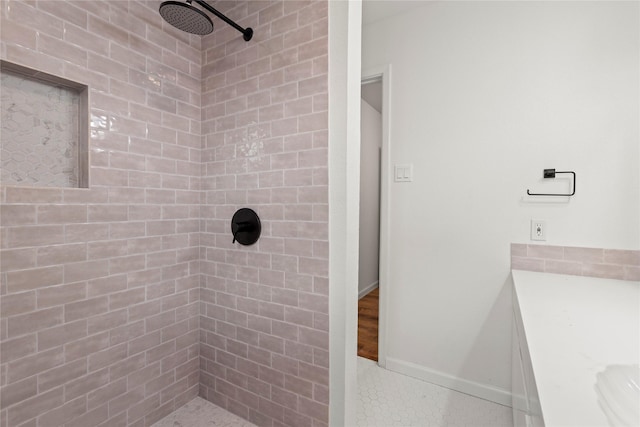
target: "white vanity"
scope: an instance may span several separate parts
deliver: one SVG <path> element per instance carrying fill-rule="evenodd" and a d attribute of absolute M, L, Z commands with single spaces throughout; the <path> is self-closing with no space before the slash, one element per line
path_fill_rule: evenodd
<path fill-rule="evenodd" d="M 640 357 L 640 283 L 636 282 L 513 270 L 513 364 L 512 381 L 514 426 L 608 426 L 617 424 L 612 418 L 611 410 L 619 409 L 628 415 L 632 409 L 640 424 L 640 408 L 624 407 L 630 396 L 619 395 L 620 399 L 611 399 L 611 393 L 604 393 L 609 400 L 603 398 L 603 378 L 603 373 L 623 367 L 637 374 Z"/>

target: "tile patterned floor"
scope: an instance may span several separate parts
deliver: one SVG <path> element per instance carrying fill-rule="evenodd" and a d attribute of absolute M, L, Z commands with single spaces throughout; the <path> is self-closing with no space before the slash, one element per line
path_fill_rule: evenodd
<path fill-rule="evenodd" d="M 412 427 L 478 427 L 482 426 L 499 427 L 513 427 L 511 408 L 480 399 L 429 383 L 380 368 L 376 362 L 358 357 L 358 392 L 357 425 L 361 427 L 389 427 L 393 426 Z"/>
<path fill-rule="evenodd" d="M 496 404 L 377 367 L 376 362 L 358 357 L 358 392 L 357 423 L 358 427 L 390 427 L 394 426 L 409 427 L 513 427 L 511 408 Z M 197 397 L 179 409 L 153 425 L 152 427 L 255 427 L 254 425 L 201 398 Z"/>
<path fill-rule="evenodd" d="M 255 425 L 199 397 L 192 400 L 177 410 L 151 426 L 152 427 L 256 427 Z"/>

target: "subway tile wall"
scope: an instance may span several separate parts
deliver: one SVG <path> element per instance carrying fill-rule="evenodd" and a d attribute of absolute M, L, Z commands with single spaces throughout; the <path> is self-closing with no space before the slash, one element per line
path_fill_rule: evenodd
<path fill-rule="evenodd" d="M 511 268 L 521 270 L 604 278 L 635 281 L 640 281 L 640 250 L 625 250 L 544 245 L 511 244 Z"/>
<path fill-rule="evenodd" d="M 0 426 L 29 425 L 35 426 L 148 425 L 198 394 L 260 425 L 326 425 L 328 420 L 328 354 L 327 3 L 323 1 L 228 2 L 217 4 L 233 19 L 256 30 L 253 41 L 245 43 L 238 32 L 219 22 L 214 33 L 202 39 L 181 32 L 162 22 L 157 13 L 159 1 L 2 1 L 1 58 L 91 86 L 90 190 L 2 187 L 1 244 Z M 236 208 L 250 206 L 262 216 L 263 236 L 255 246 L 232 245 L 228 222 Z"/>
<path fill-rule="evenodd" d="M 203 205 L 202 212 L 201 367 L 201 396 L 259 425 L 268 426 L 323 426 L 328 424 L 329 373 L 328 334 L 328 185 L 327 1 L 224 2 L 224 10 L 243 27 L 250 26 L 255 30 L 253 41 L 246 43 L 234 28 L 220 25 L 211 35 L 202 38 L 202 131 Z M 250 207 L 259 214 L 262 224 L 262 237 L 254 246 L 245 247 L 232 243 L 230 220 L 236 208 Z"/>
<path fill-rule="evenodd" d="M 0 218 L 1 231 L 0 344 L 0 426 L 142 426 L 151 424 L 199 394 L 200 209 L 201 121 L 201 40 L 166 25 L 157 13 L 159 1 L 36 1 L 4 0 L 1 4 L 1 59 L 90 85 L 90 189 L 2 187 Z"/>

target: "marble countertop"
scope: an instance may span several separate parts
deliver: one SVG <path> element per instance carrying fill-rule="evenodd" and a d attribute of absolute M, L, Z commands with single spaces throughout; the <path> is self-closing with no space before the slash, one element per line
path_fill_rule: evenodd
<path fill-rule="evenodd" d="M 605 426 L 609 424 L 605 415 L 599 405 L 595 387 L 597 379 L 596 375 L 610 365 L 629 365 L 638 364 L 640 360 L 640 282 L 626 281 L 513 270 L 515 296 L 519 306 L 544 420 L 546 426 Z"/>

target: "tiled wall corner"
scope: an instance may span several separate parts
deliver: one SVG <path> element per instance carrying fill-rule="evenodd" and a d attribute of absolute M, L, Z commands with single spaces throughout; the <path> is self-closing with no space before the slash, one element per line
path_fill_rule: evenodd
<path fill-rule="evenodd" d="M 201 396 L 261 426 L 319 426 L 328 424 L 329 357 L 328 352 L 328 255 L 327 52 L 327 1 L 237 2 L 226 12 L 241 25 L 254 28 L 254 38 L 246 44 L 235 29 L 221 26 L 203 40 L 202 103 L 203 173 L 202 270 L 204 282 L 201 292 Z M 232 215 L 239 207 L 250 207 L 260 215 L 263 229 L 262 238 L 253 246 L 244 247 L 233 243 L 229 228 Z"/>
<path fill-rule="evenodd" d="M 0 426 L 67 426 L 148 426 L 195 396 L 199 390 L 200 209 L 201 113 L 200 94 L 201 68 L 200 37 L 191 37 L 165 24 L 157 12 L 160 1 L 13 1 L 1 2 L 1 58 L 90 86 L 90 189 L 2 187 L 0 275 L 0 369 L 1 379 Z"/>
<path fill-rule="evenodd" d="M 511 268 L 521 270 L 606 278 L 634 281 L 640 281 L 640 250 L 626 250 L 595 248 L 518 244 L 511 244 Z"/>

